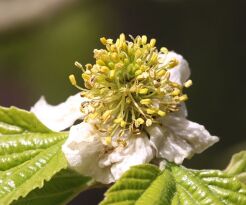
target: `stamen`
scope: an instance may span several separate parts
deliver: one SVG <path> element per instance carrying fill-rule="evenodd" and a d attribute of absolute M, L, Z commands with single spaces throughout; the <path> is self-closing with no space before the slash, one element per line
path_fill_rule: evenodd
<path fill-rule="evenodd" d="M 141 126 L 140 125 L 144 124 L 144 120 L 141 118 L 137 118 L 139 119 L 135 120 L 135 125 L 137 128 Z"/>
<path fill-rule="evenodd" d="M 186 95 L 181 95 L 183 96 L 179 97 L 179 99 L 181 102 L 184 101 L 188 100 L 188 96 Z"/>
<path fill-rule="evenodd" d="M 105 37 L 101 37 L 103 38 L 100 38 L 101 43 L 104 45 L 108 44 L 107 43 L 107 39 Z"/>
<path fill-rule="evenodd" d="M 146 35 L 134 37 L 130 36 L 131 40 L 126 40 L 125 34 L 120 34 L 119 38 L 115 42 L 111 39 L 108 39 L 104 37 L 100 38 L 101 43 L 105 46 L 105 49 L 94 49 L 95 64 L 86 64 L 84 68 L 80 63 L 75 62 L 75 65 L 83 72 L 82 77 L 84 81 L 86 89 L 78 86 L 74 75 L 70 75 L 69 79 L 72 85 L 83 91 L 81 95 L 90 100 L 81 106 L 81 111 L 86 114 L 85 121 L 96 119 L 99 121 L 98 126 L 99 130 L 108 134 L 105 140 L 107 145 L 111 145 L 112 138 L 116 139 L 119 145 L 126 146 L 126 141 L 125 134 L 136 135 L 142 132 L 144 126 L 150 126 L 158 122 L 157 118 L 164 117 L 170 113 L 178 111 L 180 103 L 188 99 L 187 95 L 183 94 L 183 87 L 190 87 L 193 81 L 189 80 L 182 85 L 170 81 L 170 72 L 167 70 L 173 68 L 179 64 L 178 60 L 174 58 L 170 60 L 164 65 L 159 62 L 160 54 L 165 54 L 161 56 L 165 59 L 169 49 L 162 47 L 159 52 L 156 46 L 156 39 L 151 39 L 148 43 L 148 39 Z"/>
<path fill-rule="evenodd" d="M 187 89 L 188 88 L 193 84 L 192 80 L 188 80 L 188 81 L 184 83 L 184 85 Z"/>
<path fill-rule="evenodd" d="M 153 48 L 154 47 L 156 43 L 156 39 L 151 39 L 150 42 L 150 46 Z"/>
<path fill-rule="evenodd" d="M 148 93 L 148 89 L 146 88 L 143 88 L 139 89 L 138 93 L 141 94 L 147 94 Z"/>
<path fill-rule="evenodd" d="M 144 46 L 147 42 L 147 36 L 145 35 L 143 35 L 141 41 L 142 39 L 142 43 Z"/>
<path fill-rule="evenodd" d="M 69 74 L 69 79 L 72 85 L 75 86 L 77 85 L 76 79 L 74 75 L 72 73 L 70 76 Z"/>
<path fill-rule="evenodd" d="M 168 53 L 168 49 L 164 47 L 163 46 L 160 50 L 162 53 L 167 54 Z"/>
<path fill-rule="evenodd" d="M 75 66 L 84 72 L 85 72 L 85 69 L 83 67 L 80 63 L 76 61 L 75 64 Z"/>
<path fill-rule="evenodd" d="M 151 99 L 143 99 L 139 101 L 141 102 L 140 103 L 144 105 L 148 105 L 151 104 Z"/>
<path fill-rule="evenodd" d="M 152 120 L 151 119 L 147 119 L 146 122 L 146 126 L 148 127 L 152 125 Z"/>
<path fill-rule="evenodd" d="M 159 110 L 157 113 L 159 116 L 164 117 L 166 114 L 166 112 Z"/>

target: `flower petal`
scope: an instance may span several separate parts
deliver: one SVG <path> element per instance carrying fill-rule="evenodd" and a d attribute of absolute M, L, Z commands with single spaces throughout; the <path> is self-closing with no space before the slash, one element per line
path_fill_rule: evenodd
<path fill-rule="evenodd" d="M 79 93 L 77 95 L 71 96 L 64 102 L 55 106 L 51 105 L 49 105 L 46 101 L 44 97 L 41 97 L 37 103 L 31 108 L 31 112 L 33 112 L 38 118 L 41 122 L 49 128 L 54 131 L 60 131 L 65 129 L 69 127 L 77 120 L 83 118 L 83 114 L 80 111 L 80 106 L 83 101 L 85 101 L 85 99 L 81 97 Z"/>
<path fill-rule="evenodd" d="M 126 171 L 132 166 L 136 165 L 150 162 L 153 159 L 154 155 L 154 151 L 151 147 L 149 140 L 146 134 L 142 133 L 142 134 L 138 136 L 134 136 L 129 139 L 128 144 L 126 147 L 120 147 L 116 148 L 113 152 L 109 154 L 102 159 L 100 161 L 101 166 L 107 166 L 111 165 L 111 172 L 115 179 L 116 180 L 120 178 L 125 171 Z"/>
<path fill-rule="evenodd" d="M 178 60 L 178 65 L 171 69 L 169 69 L 170 75 L 170 81 L 176 82 L 177 83 L 181 85 L 183 85 L 188 79 L 190 75 L 190 69 L 187 61 L 180 55 L 172 51 L 169 51 L 167 55 L 163 54 L 160 54 L 160 58 L 161 64 L 165 64 L 169 61 L 174 58 Z"/>
<path fill-rule="evenodd" d="M 101 140 L 104 136 L 104 134 L 97 130 L 93 123 L 87 123 L 83 122 L 83 123 L 71 127 L 68 139 L 67 140 L 62 147 L 62 150 L 68 162 L 70 168 L 74 169 L 79 173 L 83 175 L 93 177 L 97 181 L 102 183 L 107 184 L 111 183 L 120 178 L 123 173 L 128 170 L 131 166 L 139 164 L 146 163 L 152 160 L 154 156 L 154 151 L 150 144 L 149 140 L 146 134 L 141 134 L 141 136 L 135 137 L 130 138 L 126 147 L 120 146 L 115 148 L 109 147 L 104 145 Z"/>
<path fill-rule="evenodd" d="M 93 124 L 83 122 L 83 123 L 76 125 L 71 127 L 68 139 L 62 146 L 62 150 L 68 162 L 70 168 L 74 169 L 74 170 L 83 175 L 93 177 L 97 181 L 107 184 L 113 182 L 114 179 L 110 171 L 110 167 L 100 167 L 98 163 L 101 155 L 104 154 L 104 146 L 100 140 L 100 134 L 95 128 Z"/>
<path fill-rule="evenodd" d="M 206 149 L 211 146 L 219 140 L 217 136 L 211 136 L 209 132 L 203 126 L 198 124 L 199 123 L 192 122 L 183 117 L 179 117 L 170 115 L 162 119 L 162 126 L 156 125 L 151 127 L 147 129 L 150 135 L 150 139 L 152 146 L 156 149 L 157 157 L 160 158 L 164 158 L 170 161 L 173 161 L 178 164 L 182 163 L 185 158 L 190 158 L 196 153 L 201 153 Z"/>

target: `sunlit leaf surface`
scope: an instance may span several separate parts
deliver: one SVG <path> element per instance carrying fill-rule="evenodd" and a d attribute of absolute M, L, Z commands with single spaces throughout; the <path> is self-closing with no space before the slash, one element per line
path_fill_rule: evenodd
<path fill-rule="evenodd" d="M 49 181 L 52 177 L 54 175 L 61 170 L 67 167 L 67 163 L 61 151 L 61 146 L 66 138 L 68 133 L 57 133 L 53 132 L 44 126 L 32 113 L 18 109 L 13 107 L 7 108 L 0 107 L 0 204 L 7 205 L 20 197 L 24 197 L 35 188 L 42 187 L 45 181 Z"/>
<path fill-rule="evenodd" d="M 246 187 L 234 177 L 225 174 L 224 172 L 215 170 L 205 170 L 199 171 L 187 169 L 181 166 L 170 164 L 161 172 L 157 167 L 148 164 L 133 167 L 126 173 L 123 175 L 121 179 L 106 192 L 105 198 L 100 205 L 246 205 Z"/>

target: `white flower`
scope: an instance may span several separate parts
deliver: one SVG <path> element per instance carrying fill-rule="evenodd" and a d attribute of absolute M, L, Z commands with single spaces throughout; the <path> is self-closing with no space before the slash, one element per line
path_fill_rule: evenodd
<path fill-rule="evenodd" d="M 147 68 L 146 72 L 136 71 L 138 80 L 143 80 L 143 82 L 151 76 L 160 75 L 154 78 L 153 84 L 164 91 L 155 99 L 142 98 L 140 102 L 136 102 L 130 93 L 131 100 L 126 98 L 126 102 L 120 100 L 121 104 L 113 104 L 109 110 L 105 110 L 97 100 L 92 101 L 92 106 L 96 106 L 101 109 L 100 113 L 90 109 L 88 114 L 92 114 L 94 120 L 89 118 L 86 121 L 71 127 L 67 141 L 62 145 L 62 150 L 68 162 L 69 167 L 84 175 L 93 177 L 97 181 L 107 184 L 116 181 L 126 171 L 133 165 L 141 164 L 164 159 L 180 164 L 186 158 L 190 158 L 196 153 L 200 153 L 218 141 L 217 136 L 211 136 L 204 126 L 197 124 L 186 119 L 187 115 L 187 111 L 182 99 L 185 95 L 182 94 L 182 87 L 187 80 L 190 74 L 190 70 L 187 61 L 180 55 L 173 52 L 166 53 L 163 47 L 164 52 L 157 55 L 158 59 L 160 63 L 160 67 L 167 69 L 172 68 L 168 72 L 159 70 L 155 73 Z M 51 129 L 57 131 L 65 129 L 71 126 L 76 120 L 84 117 L 80 111 L 80 106 L 82 102 L 88 102 L 88 99 L 82 98 L 78 94 L 71 97 L 65 102 L 56 106 L 51 106 L 47 104 L 43 98 L 31 109 L 44 124 Z M 99 89 L 93 87 L 95 82 L 95 77 L 88 71 L 83 77 L 87 84 L 85 85 L 94 89 L 92 95 L 103 93 L 109 95 L 102 97 L 110 104 L 110 99 L 117 100 L 116 96 L 110 94 L 115 91 L 111 91 L 112 81 L 106 82 L 107 78 L 103 79 L 102 83 L 109 83 L 103 91 L 98 83 Z M 128 110 L 127 104 L 133 102 L 134 109 L 130 115 L 134 116 L 140 112 L 138 119 L 134 117 L 132 121 L 127 121 L 129 116 L 123 118 L 119 117 L 115 119 L 114 111 L 123 106 L 118 111 L 123 112 L 125 105 Z M 152 96 L 146 88 L 141 87 L 140 90 L 134 88 L 129 92 L 136 92 L 135 95 Z M 96 75 L 99 71 L 103 73 L 108 72 L 108 68 L 104 66 L 101 67 L 96 65 L 93 69 Z M 119 90 L 118 96 L 122 99 L 121 92 L 125 93 L 127 86 Z M 95 56 L 99 57 L 104 55 L 106 51 L 98 51 Z M 156 63 L 156 56 L 152 54 L 150 61 Z M 124 37 L 120 36 L 119 45 L 123 45 L 124 41 Z M 159 98 L 163 93 L 168 92 L 163 101 Z M 132 135 L 131 129 L 139 132 L 138 135 Z M 149 117 L 145 122 L 140 116 L 146 117 L 146 112 Z M 114 77 L 115 73 L 110 71 L 109 78 Z M 103 119 L 103 123 L 99 123 L 98 115 Z M 77 86 L 74 76 L 72 76 L 73 84 Z M 151 108 L 144 113 L 141 109 Z M 155 42 L 151 41 L 149 45 L 153 46 Z M 118 69 L 122 68 L 122 64 L 118 64 Z M 107 43 L 106 39 L 102 39 L 102 42 Z M 182 107 L 177 112 L 178 105 Z M 167 113 L 161 110 L 166 108 Z M 155 124 L 154 119 L 160 122 Z M 93 67 L 89 64 L 88 69 Z M 108 122 L 107 119 L 114 119 Z M 142 37 L 142 41 L 147 40 Z M 112 127 L 110 123 L 115 123 Z M 119 87 L 119 81 L 116 87 Z M 113 58 L 117 59 L 117 55 Z M 140 59 L 139 63 L 143 63 Z M 173 107 L 169 105 L 173 103 Z M 138 129 L 141 126 L 142 130 Z"/>

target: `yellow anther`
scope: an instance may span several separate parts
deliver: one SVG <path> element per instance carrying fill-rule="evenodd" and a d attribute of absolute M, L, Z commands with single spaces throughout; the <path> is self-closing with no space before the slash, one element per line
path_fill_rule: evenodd
<path fill-rule="evenodd" d="M 135 73 L 135 76 L 137 76 L 141 74 L 143 72 L 141 70 L 137 70 Z"/>
<path fill-rule="evenodd" d="M 148 108 L 146 111 L 148 114 L 154 114 L 155 112 L 155 110 L 153 109 Z"/>
<path fill-rule="evenodd" d="M 137 76 L 137 78 L 138 80 L 145 79 L 149 77 L 149 73 L 147 72 L 143 72 L 142 74 Z"/>
<path fill-rule="evenodd" d="M 171 94 L 174 96 L 176 96 L 180 94 L 182 92 L 178 89 L 175 89 Z"/>
<path fill-rule="evenodd" d="M 70 76 L 69 74 L 69 79 L 72 85 L 77 85 L 77 83 L 74 75 L 72 73 Z"/>
<path fill-rule="evenodd" d="M 153 53 L 151 58 L 150 61 L 152 63 L 156 63 L 158 59 L 158 55 L 155 53 Z"/>
<path fill-rule="evenodd" d="M 139 80 L 144 79 L 143 76 L 144 75 L 139 74 L 141 75 L 138 75 L 136 79 Z"/>
<path fill-rule="evenodd" d="M 96 64 L 103 66 L 105 65 L 105 62 L 103 60 L 99 59 L 97 61 L 96 59 Z"/>
<path fill-rule="evenodd" d="M 168 49 L 166 47 L 162 47 L 160 50 L 162 53 L 167 54 L 168 53 Z"/>
<path fill-rule="evenodd" d="M 111 144 L 111 139 L 112 141 L 111 137 L 106 137 L 105 140 L 106 144 L 109 145 Z"/>
<path fill-rule="evenodd" d="M 136 120 L 139 124 L 143 124 L 144 122 L 145 121 L 141 118 L 139 118 Z"/>
<path fill-rule="evenodd" d="M 100 70 L 102 73 L 106 73 L 109 72 L 109 68 L 106 66 L 102 66 L 100 69 Z"/>
<path fill-rule="evenodd" d="M 107 39 L 107 44 L 112 44 L 113 43 L 113 39 Z"/>
<path fill-rule="evenodd" d="M 147 42 L 147 36 L 145 35 L 143 35 L 141 39 L 142 40 L 142 44 L 145 45 Z"/>
<path fill-rule="evenodd" d="M 170 72 L 166 72 L 163 77 L 164 80 L 169 80 L 170 78 Z"/>
<path fill-rule="evenodd" d="M 101 58 L 104 62 L 106 62 L 110 61 L 110 57 L 107 55 L 102 55 Z"/>
<path fill-rule="evenodd" d="M 93 66 L 91 69 L 92 74 L 93 73 L 97 73 L 99 70 L 99 66 Z"/>
<path fill-rule="evenodd" d="M 176 58 L 172 58 L 168 63 L 166 66 L 166 68 L 172 68 L 179 64 L 178 60 Z"/>
<path fill-rule="evenodd" d="M 117 39 L 115 45 L 117 47 L 119 47 L 120 43 L 120 39 Z"/>
<path fill-rule="evenodd" d="M 145 71 L 149 68 L 148 67 L 144 65 L 141 65 L 140 70 Z"/>
<path fill-rule="evenodd" d="M 123 33 L 121 34 L 120 35 L 120 41 L 123 42 L 125 41 L 125 34 Z"/>
<path fill-rule="evenodd" d="M 89 118 L 94 119 L 100 114 L 96 112 L 92 113 L 90 113 L 89 116 Z"/>
<path fill-rule="evenodd" d="M 154 47 L 156 43 L 156 39 L 151 39 L 150 42 L 150 46 L 153 47 Z"/>
<path fill-rule="evenodd" d="M 114 63 L 113 62 L 109 62 L 108 65 L 110 68 L 114 68 Z"/>
<path fill-rule="evenodd" d="M 119 124 L 123 119 L 122 118 L 118 118 L 114 120 L 114 124 L 115 123 Z"/>
<path fill-rule="evenodd" d="M 115 75 L 116 70 L 115 72 L 115 70 L 110 70 L 109 75 L 109 77 L 111 80 L 114 79 Z"/>
<path fill-rule="evenodd" d="M 89 81 L 90 77 L 91 76 L 85 73 L 84 74 L 83 72 L 82 77 L 84 80 L 85 81 Z"/>
<path fill-rule="evenodd" d="M 120 126 L 122 127 L 125 127 L 127 123 L 123 120 L 120 122 Z"/>
<path fill-rule="evenodd" d="M 189 80 L 185 82 L 184 85 L 187 89 L 189 87 L 193 84 L 192 80 Z"/>
<path fill-rule="evenodd" d="M 177 88 L 182 89 L 182 86 L 180 84 L 173 82 L 171 82 L 171 84 L 172 86 Z"/>
<path fill-rule="evenodd" d="M 87 64 L 85 65 L 86 69 L 90 70 L 93 66 L 92 65 L 92 64 Z"/>
<path fill-rule="evenodd" d="M 180 101 L 184 101 L 188 100 L 188 96 L 186 94 L 179 97 L 179 99 Z"/>
<path fill-rule="evenodd" d="M 151 119 L 147 119 L 146 122 L 146 126 L 148 127 L 152 125 L 152 120 Z"/>
<path fill-rule="evenodd" d="M 157 113 L 159 116 L 164 117 L 166 114 L 166 112 L 159 110 Z"/>
<path fill-rule="evenodd" d="M 103 38 L 100 38 L 101 43 L 104 45 L 108 44 L 107 43 L 107 39 L 105 37 L 101 37 Z"/>
<path fill-rule="evenodd" d="M 109 52 L 110 53 L 115 50 L 115 44 L 110 44 L 112 45 L 107 44 L 106 47 Z"/>
<path fill-rule="evenodd" d="M 141 64 L 142 62 L 142 61 L 139 57 L 136 61 L 137 64 Z"/>
<path fill-rule="evenodd" d="M 148 89 L 146 88 L 143 88 L 139 89 L 138 93 L 141 94 L 147 94 L 148 93 Z"/>
<path fill-rule="evenodd" d="M 144 105 L 148 105 L 151 104 L 152 100 L 151 102 L 151 99 L 143 99 L 139 101 L 141 102 L 140 103 Z"/>
<path fill-rule="evenodd" d="M 141 50 L 139 49 L 138 48 L 135 52 L 135 58 L 138 59 L 142 54 Z"/>
<path fill-rule="evenodd" d="M 114 62 L 118 62 L 119 60 L 118 54 L 115 52 L 111 54 L 111 58 Z"/>
<path fill-rule="evenodd" d="M 134 124 L 136 125 L 134 126 L 138 128 L 140 125 L 144 124 L 144 120 L 142 118 L 138 118 L 137 121 L 136 119 Z"/>
<path fill-rule="evenodd" d="M 87 93 L 88 92 L 82 91 L 81 90 L 80 95 L 81 97 L 85 97 Z"/>
<path fill-rule="evenodd" d="M 103 121 L 105 121 L 111 117 L 112 110 L 107 110 L 107 111 L 103 113 L 102 117 Z"/>
<path fill-rule="evenodd" d="M 156 74 L 158 78 L 162 77 L 166 72 L 165 70 L 161 70 Z"/>

